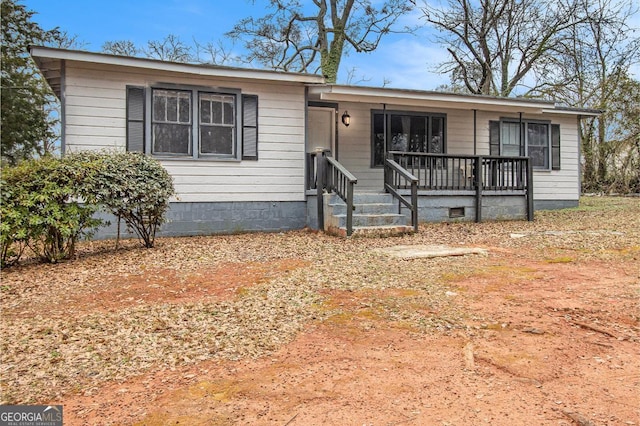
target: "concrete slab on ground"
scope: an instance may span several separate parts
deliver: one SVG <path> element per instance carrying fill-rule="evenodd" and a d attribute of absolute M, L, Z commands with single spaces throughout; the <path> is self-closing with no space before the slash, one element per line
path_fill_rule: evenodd
<path fill-rule="evenodd" d="M 376 252 L 384 254 L 393 257 L 404 259 L 410 259 L 427 258 L 453 256 L 460 256 L 474 254 L 486 255 L 489 252 L 485 249 L 473 247 L 454 247 L 443 245 L 398 245 L 396 246 L 373 250 Z"/>

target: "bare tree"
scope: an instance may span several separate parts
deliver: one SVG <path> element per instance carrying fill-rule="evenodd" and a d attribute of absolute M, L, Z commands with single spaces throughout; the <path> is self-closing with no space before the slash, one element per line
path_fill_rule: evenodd
<path fill-rule="evenodd" d="M 604 190 L 608 192 L 627 193 L 640 193 L 640 81 L 627 77 L 618 79 L 617 96 L 607 105 L 607 109 L 602 121 L 606 121 L 607 135 L 605 154 L 609 154 L 604 163 L 606 169 L 603 177 L 599 174 L 600 179 L 604 179 L 604 184 L 599 186 L 591 185 L 599 190 Z M 591 182 L 585 180 L 585 184 L 590 186 Z"/>
<path fill-rule="evenodd" d="M 78 34 L 71 34 L 66 31 L 58 31 L 58 34 L 56 38 L 47 43 L 48 46 L 65 49 L 73 49 L 80 50 L 86 48 L 88 43 L 80 38 Z"/>
<path fill-rule="evenodd" d="M 449 0 L 446 6 L 426 6 L 422 9 L 425 20 L 440 32 L 437 41 L 447 48 L 452 59 L 440 65 L 440 71 L 451 73 L 453 85 L 458 86 L 461 82 L 470 93 L 504 96 L 510 96 L 518 86 L 523 86 L 526 78 L 532 75 L 534 68 L 546 58 L 566 36 L 566 31 L 585 19 L 577 13 L 579 0 L 480 0 L 479 3 L 471 0 Z"/>
<path fill-rule="evenodd" d="M 348 85 L 357 85 L 365 83 L 371 81 L 371 78 L 366 76 L 363 73 L 359 76 L 356 75 L 357 71 L 357 67 L 351 67 L 351 68 L 347 70 L 347 75 L 346 82 L 344 82 Z"/>
<path fill-rule="evenodd" d="M 140 49 L 138 49 L 132 41 L 128 40 L 119 40 L 115 41 L 109 41 L 105 42 L 102 46 L 102 51 L 106 53 L 117 55 L 128 56 L 136 56 L 140 53 Z"/>
<path fill-rule="evenodd" d="M 231 48 L 225 45 L 222 41 L 212 42 L 208 42 L 205 44 L 200 43 L 194 39 L 195 51 L 195 56 L 200 63 L 218 65 L 228 65 L 241 64 L 242 61 L 239 55 L 235 54 Z"/>
<path fill-rule="evenodd" d="M 370 0 L 313 0 L 311 4 L 304 4 L 297 0 L 269 0 L 271 12 L 260 18 L 249 17 L 240 21 L 227 35 L 235 39 L 243 40 L 245 47 L 249 52 L 247 58 L 249 62 L 256 61 L 270 68 L 279 70 L 315 73 L 321 71 L 329 83 L 336 81 L 341 61 L 346 49 L 352 48 L 357 52 L 370 52 L 376 49 L 383 36 L 394 31 L 394 27 L 399 17 L 411 10 L 414 5 L 413 1 L 399 0 L 387 0 L 378 6 L 374 6 Z"/>
<path fill-rule="evenodd" d="M 640 40 L 637 31 L 627 25 L 633 15 L 638 13 L 638 7 L 632 0 L 583 0 L 580 6 L 580 12 L 585 18 L 583 23 L 572 28 L 569 37 L 558 48 L 541 69 L 546 79 L 546 87 L 541 87 L 539 93 L 569 106 L 592 108 L 604 111 L 600 117 L 582 121 L 583 188 L 588 191 L 598 191 L 612 189 L 622 192 L 624 185 L 619 182 L 631 182 L 628 176 L 621 176 L 621 172 L 634 175 L 632 164 L 640 158 L 640 136 L 638 108 L 632 100 L 639 98 L 640 83 L 629 76 L 629 67 L 640 62 Z"/>
<path fill-rule="evenodd" d="M 127 40 L 108 41 L 103 44 L 102 48 L 103 52 L 116 55 L 129 56 L 139 56 L 166 61 L 177 62 L 197 62 L 197 56 L 193 53 L 195 49 L 185 43 L 176 35 L 170 34 L 160 40 L 149 40 L 146 46 L 142 47 L 136 46 L 134 42 Z"/>
<path fill-rule="evenodd" d="M 177 35 L 170 34 L 161 40 L 150 40 L 145 48 L 141 49 L 145 56 L 150 58 L 173 62 L 191 62 L 194 60 L 193 49 L 182 41 Z"/>

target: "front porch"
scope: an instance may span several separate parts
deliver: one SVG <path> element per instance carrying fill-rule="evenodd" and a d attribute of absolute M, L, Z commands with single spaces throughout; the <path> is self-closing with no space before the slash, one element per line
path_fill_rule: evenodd
<path fill-rule="evenodd" d="M 528 157 L 517 157 L 435 154 L 393 151 L 389 152 L 382 168 L 377 170 L 384 176 L 384 185 L 378 192 L 390 194 L 393 203 L 383 202 L 389 207 L 383 212 L 378 206 L 373 214 L 357 202 L 358 194 L 366 191 L 358 191 L 358 177 L 349 171 L 325 150 L 307 154 L 307 194 L 315 198 L 318 229 L 348 235 L 360 230 L 364 232 L 376 227 L 381 227 L 399 232 L 417 231 L 418 222 L 425 222 L 520 219 L 533 220 L 533 175 L 531 162 Z M 337 197 L 345 205 L 338 208 L 340 221 L 334 220 L 335 202 Z M 405 220 L 394 218 L 392 226 L 386 223 L 392 215 L 403 215 Z M 377 225 L 382 221 L 384 226 Z"/>
<path fill-rule="evenodd" d="M 308 225 L 323 228 L 323 202 L 313 203 L 325 193 L 338 193 L 345 204 L 349 202 L 349 192 L 375 191 L 392 194 L 397 211 L 403 212 L 412 228 L 419 221 L 472 221 L 518 219 L 532 219 L 534 208 L 563 208 L 576 206 L 580 196 L 580 178 L 579 121 L 582 117 L 598 115 L 597 111 L 568 109 L 549 101 L 519 98 L 503 98 L 401 89 L 330 85 L 308 87 L 305 150 L 307 154 L 306 182 L 307 186 Z M 331 152 L 326 162 L 326 187 L 318 188 L 318 166 L 324 164 L 319 149 Z"/>

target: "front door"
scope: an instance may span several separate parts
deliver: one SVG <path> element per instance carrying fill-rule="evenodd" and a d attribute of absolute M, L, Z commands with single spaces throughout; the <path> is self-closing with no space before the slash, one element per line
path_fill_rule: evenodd
<path fill-rule="evenodd" d="M 309 107 L 307 114 L 307 145 L 306 149 L 307 167 L 307 182 L 306 186 L 308 190 L 316 189 L 317 175 L 317 161 L 316 154 L 319 149 L 326 151 L 335 158 L 337 153 L 335 150 L 335 109 L 331 107 Z"/>
<path fill-rule="evenodd" d="M 337 158 L 337 152 L 335 152 L 335 109 L 327 107 L 308 107 L 307 142 L 307 152 L 313 153 L 319 148 L 331 151 L 333 157 Z"/>

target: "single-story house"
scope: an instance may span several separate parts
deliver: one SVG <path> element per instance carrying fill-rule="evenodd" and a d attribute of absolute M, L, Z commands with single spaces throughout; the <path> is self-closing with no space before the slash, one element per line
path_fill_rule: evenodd
<path fill-rule="evenodd" d="M 168 221 L 161 229 L 161 235 L 191 235 L 248 231 L 275 231 L 310 227 L 351 234 L 352 230 L 385 227 L 402 231 L 414 229 L 418 221 L 450 221 L 496 219 L 533 219 L 533 210 L 577 206 L 580 194 L 579 119 L 599 115 L 599 111 L 562 108 L 548 101 L 329 84 L 319 75 L 179 63 L 54 48 L 31 47 L 31 55 L 61 103 L 61 147 L 63 152 L 108 149 L 139 151 L 158 159 L 173 177 L 177 195 L 172 201 Z"/>

